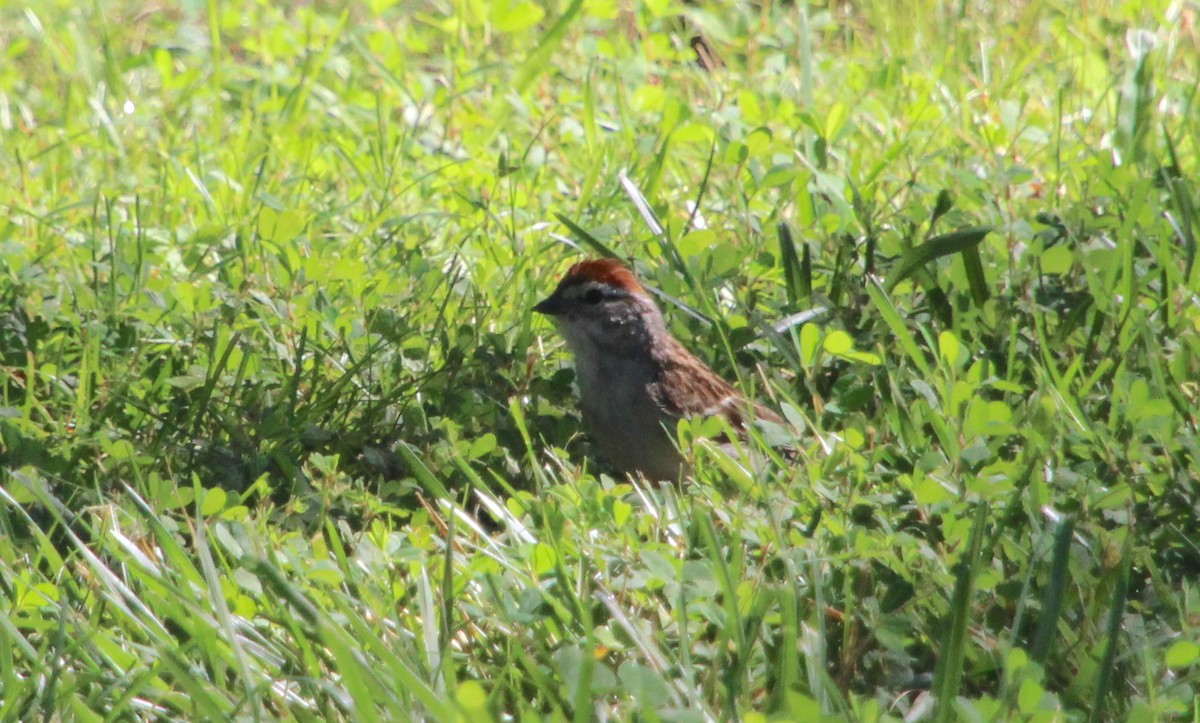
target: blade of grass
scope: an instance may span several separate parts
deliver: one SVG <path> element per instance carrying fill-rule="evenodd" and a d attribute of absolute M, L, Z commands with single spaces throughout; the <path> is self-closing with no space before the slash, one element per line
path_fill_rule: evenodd
<path fill-rule="evenodd" d="M 562 44 L 569 29 L 579 15 L 584 4 L 583 0 L 574 0 L 541 37 L 535 47 L 516 69 L 512 75 L 506 92 L 497 91 L 491 106 L 489 115 L 494 121 L 491 125 L 491 132 L 485 145 L 490 146 L 502 130 L 508 125 L 507 121 L 512 112 L 512 105 L 507 99 L 507 92 L 523 95 L 535 79 L 553 69 L 555 65 L 549 61 Z"/>
<path fill-rule="evenodd" d="M 1195 234 L 1196 212 L 1192 193 L 1181 172 L 1181 168 L 1173 138 L 1164 125 L 1162 133 L 1167 149 L 1171 167 L 1160 171 L 1170 198 L 1179 216 L 1177 221 L 1169 212 L 1166 215 L 1184 249 L 1183 279 L 1185 283 L 1193 284 L 1192 276 L 1197 250 L 1197 243 Z"/>
<path fill-rule="evenodd" d="M 794 308 L 810 303 L 812 294 L 811 261 L 808 246 L 804 246 L 804 258 L 800 259 L 788 225 L 782 222 L 777 227 L 780 251 L 780 261 L 785 281 L 789 305 Z"/>
<path fill-rule="evenodd" d="M 589 247 L 596 253 L 605 258 L 619 258 L 619 255 L 607 245 L 597 239 L 590 233 L 561 213 L 555 211 L 554 215 L 560 222 L 568 228 L 575 237 L 585 245 Z"/>
<path fill-rule="evenodd" d="M 968 630 L 971 619 L 972 599 L 980 566 L 980 554 L 985 536 L 988 507 L 987 502 L 980 502 L 976 509 L 966 549 L 960 562 L 950 608 L 950 621 L 935 670 L 933 689 L 936 697 L 937 719 L 944 723 L 955 720 L 956 712 L 954 704 L 960 690 L 968 641 Z"/>
<path fill-rule="evenodd" d="M 1067 587 L 1069 583 L 1068 566 L 1070 555 L 1070 547 L 1074 530 L 1074 517 L 1068 516 L 1056 524 L 1050 574 L 1047 584 L 1046 597 L 1042 604 L 1041 615 L 1030 652 L 1031 660 L 1044 665 L 1057 632 L 1057 628 Z"/>
<path fill-rule="evenodd" d="M 1131 557 L 1129 547 L 1134 536 L 1130 535 L 1125 542 L 1119 574 L 1114 591 L 1106 628 L 1107 640 L 1104 656 L 1098 670 L 1089 721 L 1095 723 L 1106 720 L 1104 713 L 1108 696 L 1112 692 L 1110 686 L 1114 676 L 1117 649 L 1122 628 L 1122 621 L 1125 611 L 1130 580 Z"/>
<path fill-rule="evenodd" d="M 960 253 L 979 244 L 987 234 L 991 232 L 992 227 L 975 227 L 937 236 L 908 251 L 902 255 L 890 274 L 884 288 L 890 293 L 900 283 L 936 259 L 956 253 Z"/>
<path fill-rule="evenodd" d="M 884 288 L 876 277 L 869 277 L 866 289 L 868 296 L 906 354 L 918 368 L 923 378 L 928 379 L 934 378 L 931 366 L 902 319 L 898 310 L 892 302 Z"/>
<path fill-rule="evenodd" d="M 687 221 L 684 227 L 685 229 L 693 229 L 696 219 L 700 212 L 709 185 L 717 150 L 717 142 L 715 138 L 713 142 L 710 146 L 709 152 L 696 194 L 691 204 L 691 210 Z"/>
<path fill-rule="evenodd" d="M 406 443 L 402 441 L 394 447 L 406 464 L 409 470 L 416 478 L 418 482 L 423 488 L 432 492 L 440 499 L 447 500 L 452 500 L 453 498 L 441 482 L 417 455 L 415 451 Z"/>
<path fill-rule="evenodd" d="M 968 281 L 969 289 L 973 300 L 977 307 L 982 307 L 988 300 L 990 295 L 988 288 L 984 269 L 978 247 L 974 245 L 962 250 L 962 259 Z"/>

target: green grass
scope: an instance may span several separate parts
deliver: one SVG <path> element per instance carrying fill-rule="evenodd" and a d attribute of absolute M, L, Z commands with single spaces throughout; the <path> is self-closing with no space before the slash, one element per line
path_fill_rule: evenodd
<path fill-rule="evenodd" d="M 801 3 L 432 2 L 281 5 L 46 3 L 0 6 L 0 606 L 0 719 L 550 719 L 1139 720 L 1200 718 L 1200 273 L 1197 269 L 1200 15 L 1195 3 Z M 609 251 L 629 259 L 664 298 L 674 331 L 718 369 L 793 421 L 800 461 L 754 476 L 700 445 L 694 482 L 659 487 L 612 476 L 580 430 L 569 359 L 550 327 L 528 311 L 572 260 Z M 706 72 L 689 43 L 699 32 L 724 63 Z M 709 430 L 682 424 L 684 440 Z"/>

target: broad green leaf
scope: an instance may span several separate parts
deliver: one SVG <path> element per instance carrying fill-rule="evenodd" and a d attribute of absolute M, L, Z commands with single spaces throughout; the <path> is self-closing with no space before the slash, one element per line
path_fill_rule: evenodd
<path fill-rule="evenodd" d="M 545 15 L 545 11 L 538 4 L 524 0 L 519 0 L 515 2 L 504 0 L 494 0 L 490 3 L 491 7 L 490 17 L 493 27 L 500 33 L 517 33 L 528 29 L 536 25 Z"/>
<path fill-rule="evenodd" d="M 1058 245 L 1045 250 L 1040 257 L 1041 270 L 1045 273 L 1052 274 L 1064 274 L 1069 271 L 1073 263 L 1074 258 L 1071 249 L 1064 245 Z"/>
<path fill-rule="evenodd" d="M 1178 668 L 1194 665 L 1200 658 L 1200 644 L 1194 641 L 1188 640 L 1181 640 L 1172 644 L 1168 649 L 1165 656 L 1165 662 L 1169 667 Z"/>

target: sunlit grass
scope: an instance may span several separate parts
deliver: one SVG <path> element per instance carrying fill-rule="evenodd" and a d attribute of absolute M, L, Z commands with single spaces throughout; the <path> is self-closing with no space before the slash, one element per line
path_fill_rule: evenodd
<path fill-rule="evenodd" d="M 1197 11 L 1185 3 L 864 4 L 366 3 L 344 7 L 141 6 L 102 2 L 0 8 L 0 370 L 0 605 L 0 717 L 231 719 L 737 718 L 1148 719 L 1196 715 L 1200 387 L 1200 272 L 1196 271 Z M 797 462 L 750 475 L 719 454 L 697 450 L 695 481 L 663 486 L 612 477 L 580 431 L 568 355 L 530 309 L 571 261 L 600 252 L 631 258 L 689 347 L 793 423 Z"/>

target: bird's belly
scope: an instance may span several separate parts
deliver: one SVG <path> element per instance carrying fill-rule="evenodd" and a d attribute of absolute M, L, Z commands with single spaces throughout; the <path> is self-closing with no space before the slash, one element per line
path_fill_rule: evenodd
<path fill-rule="evenodd" d="M 605 457 L 624 472 L 642 474 L 648 478 L 659 480 L 677 480 L 683 470 L 684 461 L 676 446 L 673 420 L 666 416 L 643 388 L 636 394 L 621 394 L 617 388 L 611 387 L 604 392 L 584 395 L 582 409 L 585 422 Z"/>

